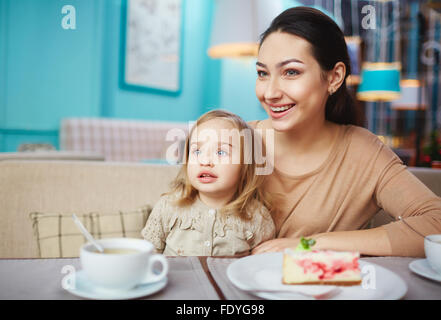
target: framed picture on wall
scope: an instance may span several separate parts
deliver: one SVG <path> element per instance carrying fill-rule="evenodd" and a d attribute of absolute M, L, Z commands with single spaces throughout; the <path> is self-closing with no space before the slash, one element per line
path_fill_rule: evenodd
<path fill-rule="evenodd" d="M 362 57 L 361 48 L 361 38 L 357 36 L 350 37 L 345 37 L 346 42 L 351 63 L 351 76 L 348 78 L 349 84 L 359 84 L 360 80 L 361 64 Z"/>
<path fill-rule="evenodd" d="M 155 91 L 159 93 L 171 94 L 175 95 L 180 93 L 181 87 L 182 43 L 183 0 L 124 0 L 123 18 L 123 26 L 124 46 L 122 54 L 122 86 L 126 88 Z"/>

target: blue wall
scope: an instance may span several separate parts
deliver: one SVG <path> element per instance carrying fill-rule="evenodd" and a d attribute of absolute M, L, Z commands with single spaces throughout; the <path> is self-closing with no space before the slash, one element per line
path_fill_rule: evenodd
<path fill-rule="evenodd" d="M 101 117 L 174 121 L 192 121 L 208 110 L 219 108 L 226 109 L 241 115 L 246 121 L 267 118 L 257 99 L 254 88 L 256 78 L 255 59 L 219 60 L 210 59 L 207 54 L 214 6 L 213 0 L 184 0 L 184 13 L 182 41 L 182 86 L 180 94 L 175 96 L 152 92 L 121 88 L 120 83 L 122 54 L 124 46 L 123 39 L 123 10 L 124 0 L 0 0 L 0 151 L 16 151 L 19 144 L 27 142 L 49 142 L 58 148 L 58 131 L 61 120 L 66 117 Z M 62 14 L 61 10 L 64 5 L 73 5 L 76 10 L 76 30 L 66 30 L 61 27 Z M 296 0 L 273 0 L 282 2 L 282 8 L 300 5 Z"/>
<path fill-rule="evenodd" d="M 209 41 L 209 34 L 213 5 L 211 0 L 185 0 L 182 51 L 182 92 L 177 96 L 123 89 L 119 84 L 122 41 L 122 0 L 0 0 L 0 151 L 15 151 L 21 142 L 49 142 L 58 147 L 58 132 L 60 120 L 65 117 L 104 117 L 182 121 L 194 120 L 210 106 L 219 107 L 219 86 L 222 66 L 220 60 L 210 60 L 206 54 Z M 68 4 L 76 8 L 76 30 L 66 30 L 61 27 L 62 14 L 61 8 Z"/>
<path fill-rule="evenodd" d="M 243 118 L 248 121 L 267 118 L 266 113 L 260 104 L 255 94 L 255 84 L 257 76 L 255 62 L 256 64 L 256 59 L 250 58 L 244 58 L 240 59 L 226 59 L 221 61 L 220 83 L 218 87 L 219 93 L 219 102 L 218 107 L 224 109 L 234 112 Z"/>
<path fill-rule="evenodd" d="M 100 96 L 100 85 L 101 19 L 100 14 L 101 2 L 93 1 L 7 0 L 1 0 L 0 5 L 1 63 L 0 84 L 1 90 L 0 105 L 0 125 L 2 136 L 1 151 L 13 151 L 21 141 L 46 141 L 57 144 L 58 127 L 60 119 L 67 116 L 98 116 Z M 78 13 L 77 30 L 68 32 L 61 27 L 61 7 L 67 3 L 75 5 Z"/>

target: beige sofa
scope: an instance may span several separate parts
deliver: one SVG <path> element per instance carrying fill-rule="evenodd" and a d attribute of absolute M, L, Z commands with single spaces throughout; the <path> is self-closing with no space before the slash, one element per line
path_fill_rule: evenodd
<path fill-rule="evenodd" d="M 133 210 L 147 204 L 153 205 L 162 193 L 168 190 L 169 184 L 178 172 L 178 166 L 126 163 L 76 161 L 29 161 L 9 160 L 0 162 L 0 258 L 32 258 L 39 257 L 32 221 L 29 216 L 32 212 L 78 214 L 92 212 L 117 212 Z M 412 172 L 437 194 L 441 196 L 441 170 L 421 169 L 410 168 Z M 372 222 L 372 227 L 385 223 L 391 219 L 383 213 L 378 215 Z"/>

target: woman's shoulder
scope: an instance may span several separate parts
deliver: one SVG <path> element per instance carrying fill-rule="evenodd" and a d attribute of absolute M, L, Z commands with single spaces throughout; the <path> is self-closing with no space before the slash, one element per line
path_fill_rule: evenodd
<path fill-rule="evenodd" d="M 364 165 L 368 162 L 373 161 L 381 168 L 387 166 L 392 162 L 401 163 L 401 161 L 391 148 L 384 144 L 379 137 L 367 129 L 362 127 L 351 125 L 347 125 L 347 132 L 346 132 L 348 139 L 348 155 L 352 158 L 357 159 L 360 165 Z"/>
<path fill-rule="evenodd" d="M 346 125 L 346 128 L 347 126 L 349 132 L 350 132 L 356 137 L 365 138 L 370 139 L 377 138 L 377 136 L 369 130 L 366 128 L 360 126 L 352 125 Z"/>
<path fill-rule="evenodd" d="M 271 126 L 271 122 L 270 124 L 269 119 L 266 119 L 262 120 L 258 120 L 248 121 L 247 123 L 251 128 L 256 129 L 268 129 L 272 128 Z"/>
<path fill-rule="evenodd" d="M 345 125 L 345 135 L 348 139 L 352 146 L 359 148 L 367 148 L 371 147 L 376 148 L 382 147 L 384 145 L 377 135 L 376 135 L 367 129 L 363 127 L 352 125 Z"/>
<path fill-rule="evenodd" d="M 247 123 L 251 128 L 256 129 L 257 125 L 260 120 L 254 120 L 252 121 L 248 121 Z"/>

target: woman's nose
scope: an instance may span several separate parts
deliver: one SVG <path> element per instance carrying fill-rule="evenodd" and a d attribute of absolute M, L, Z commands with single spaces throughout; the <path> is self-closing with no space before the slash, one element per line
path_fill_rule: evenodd
<path fill-rule="evenodd" d="M 275 78 L 269 80 L 264 93 L 264 98 L 267 100 L 276 100 L 281 98 L 282 97 L 282 93 L 278 80 Z"/>

